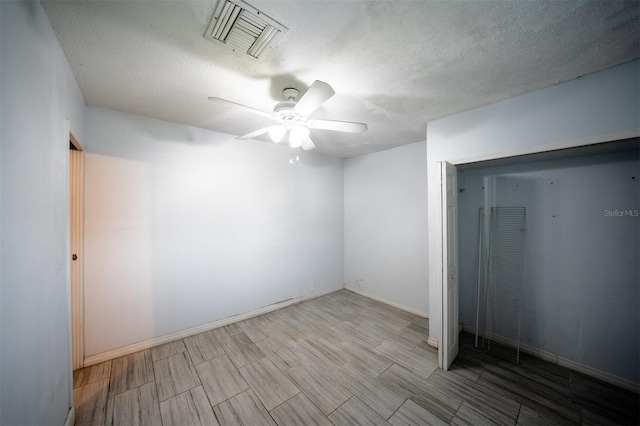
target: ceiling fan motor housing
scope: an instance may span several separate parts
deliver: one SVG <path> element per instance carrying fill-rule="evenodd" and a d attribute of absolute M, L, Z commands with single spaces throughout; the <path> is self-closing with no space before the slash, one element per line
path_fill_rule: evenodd
<path fill-rule="evenodd" d="M 297 124 L 303 124 L 306 122 L 306 118 L 297 113 L 293 109 L 297 102 L 293 101 L 285 101 L 279 103 L 275 105 L 274 110 L 274 118 L 286 126 L 289 131 L 292 127 Z M 296 89 L 284 89 L 286 90 L 294 90 Z"/>
<path fill-rule="evenodd" d="M 293 88 L 286 88 L 283 90 L 283 94 L 286 99 L 290 101 L 295 101 L 299 95 L 299 91 L 297 89 Z"/>

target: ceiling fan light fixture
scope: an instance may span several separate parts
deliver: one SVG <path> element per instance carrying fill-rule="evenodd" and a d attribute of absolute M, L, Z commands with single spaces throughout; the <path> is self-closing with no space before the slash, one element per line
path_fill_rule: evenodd
<path fill-rule="evenodd" d="M 273 142 L 278 143 L 288 134 L 288 142 L 291 148 L 297 149 L 301 147 L 305 150 L 315 149 L 315 144 L 310 137 L 310 129 L 319 129 L 355 133 L 361 133 L 367 130 L 367 125 L 363 123 L 317 119 L 310 119 L 309 115 L 335 94 L 334 90 L 326 83 L 316 79 L 298 102 L 299 90 L 290 87 L 283 89 L 283 94 L 287 100 L 276 104 L 272 114 L 232 101 L 216 97 L 209 97 L 210 100 L 243 108 L 247 111 L 266 117 L 279 123 L 279 125 L 269 126 L 238 137 L 236 139 L 245 140 L 268 134 Z"/>
<path fill-rule="evenodd" d="M 268 132 L 270 137 L 273 142 L 278 143 L 281 141 L 286 133 L 286 128 L 283 126 L 274 126 Z"/>
<path fill-rule="evenodd" d="M 307 139 L 310 133 L 309 129 L 305 126 L 300 124 L 296 124 L 291 128 L 289 138 L 290 146 L 293 148 L 297 148 L 301 146 L 303 140 Z"/>
<path fill-rule="evenodd" d="M 301 147 L 302 141 L 293 137 L 290 134 L 289 143 L 291 148 L 297 148 Z"/>

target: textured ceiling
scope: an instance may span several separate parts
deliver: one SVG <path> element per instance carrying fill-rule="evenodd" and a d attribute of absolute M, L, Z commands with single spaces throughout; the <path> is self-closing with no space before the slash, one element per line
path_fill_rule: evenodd
<path fill-rule="evenodd" d="M 43 1 L 43 5 L 88 104 L 237 135 L 241 135 L 273 123 L 269 120 L 239 109 L 207 101 L 208 95 L 224 98 L 270 112 L 286 86 L 305 90 L 317 79 L 330 83 L 337 93 L 311 117 L 366 122 L 370 130 L 359 135 L 317 130 L 311 132 L 319 152 L 340 157 L 351 157 L 424 140 L 428 121 L 552 85 L 638 58 L 640 54 L 640 1 L 378 1 L 254 0 L 249 3 L 290 29 L 257 60 L 204 37 L 218 0 L 137 1 Z"/>

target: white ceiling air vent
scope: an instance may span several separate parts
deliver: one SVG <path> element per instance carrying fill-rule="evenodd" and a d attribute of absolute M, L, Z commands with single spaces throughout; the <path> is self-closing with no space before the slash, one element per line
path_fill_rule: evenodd
<path fill-rule="evenodd" d="M 241 0 L 219 0 L 212 20 L 205 35 L 206 38 L 220 41 L 238 50 L 257 58 L 265 51 L 266 47 L 288 29 L 277 22 Z"/>

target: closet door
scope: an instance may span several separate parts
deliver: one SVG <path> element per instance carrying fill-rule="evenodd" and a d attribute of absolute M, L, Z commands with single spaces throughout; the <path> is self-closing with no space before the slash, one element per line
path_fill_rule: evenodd
<path fill-rule="evenodd" d="M 448 162 L 440 162 L 442 213 L 442 267 L 442 328 L 441 332 L 442 340 L 439 346 L 439 366 L 447 371 L 458 353 L 459 346 L 458 317 L 458 246 L 457 223 L 457 168 Z"/>

